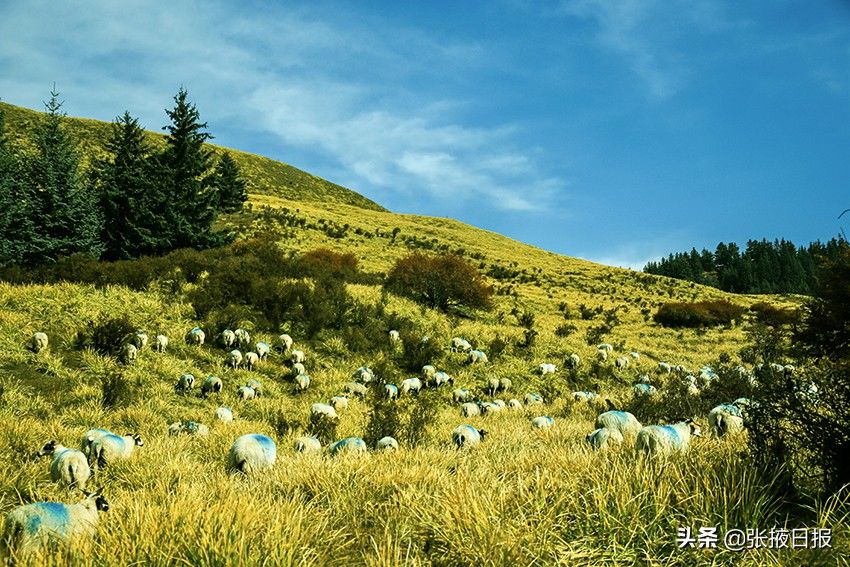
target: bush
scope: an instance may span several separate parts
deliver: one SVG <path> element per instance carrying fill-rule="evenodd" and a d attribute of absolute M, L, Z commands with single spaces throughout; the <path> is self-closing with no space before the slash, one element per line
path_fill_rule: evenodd
<path fill-rule="evenodd" d="M 440 400 L 440 391 L 436 389 L 424 389 L 412 399 L 408 398 L 407 401 L 410 406 L 402 439 L 407 446 L 411 448 L 421 445 L 428 439 L 429 433 L 435 422 Z"/>
<path fill-rule="evenodd" d="M 567 323 L 563 323 L 557 327 L 554 332 L 555 336 L 559 337 L 564 338 L 568 337 L 574 333 L 578 330 L 576 326 L 572 324 Z"/>
<path fill-rule="evenodd" d="M 766 325 L 774 327 L 779 327 L 787 325 L 796 326 L 801 322 L 802 314 L 799 309 L 787 308 L 779 308 L 765 302 L 758 302 L 749 308 L 754 313 L 757 320 Z"/>
<path fill-rule="evenodd" d="M 663 304 L 652 318 L 659 324 L 666 327 L 687 327 L 691 328 L 726 324 L 730 324 L 734 320 L 740 319 L 744 312 L 744 308 L 724 300 L 706 301 L 689 303 L 685 302 L 671 302 Z"/>
<path fill-rule="evenodd" d="M 415 329 L 400 330 L 400 336 L 402 344 L 402 356 L 399 362 L 400 367 L 411 372 L 419 373 L 424 365 L 431 364 L 436 366 L 443 357 L 445 350 L 443 343 L 437 337 L 429 336 L 427 340 L 422 340 L 425 338 L 422 333 Z"/>
<path fill-rule="evenodd" d="M 133 392 L 126 379 L 121 372 L 116 371 L 108 374 L 101 380 L 101 403 L 103 408 L 107 410 L 113 410 L 128 407 L 133 401 Z"/>
<path fill-rule="evenodd" d="M 337 433 L 338 419 L 331 419 L 319 414 L 311 414 L 307 427 L 307 433 L 318 438 L 323 446 L 333 442 L 337 440 Z"/>
<path fill-rule="evenodd" d="M 377 380 L 372 382 L 367 400 L 369 407 L 369 419 L 364 436 L 364 440 L 369 447 L 374 447 L 378 440 L 386 436 L 391 436 L 399 440 L 402 427 L 402 417 L 398 401 L 389 399 L 384 394 L 384 386 L 386 382 L 382 380 Z"/>
<path fill-rule="evenodd" d="M 119 317 L 102 316 L 97 323 L 90 321 L 86 329 L 78 332 L 75 342 L 76 348 L 80 349 L 89 348 L 102 355 L 116 357 L 120 355 L 123 344 L 134 334 L 137 328 L 126 314 Z"/>
<path fill-rule="evenodd" d="M 298 265 L 302 274 L 311 277 L 323 277 L 327 276 L 352 281 L 358 274 L 358 258 L 352 253 L 339 253 L 327 248 L 318 248 L 304 253 L 298 260 Z"/>
<path fill-rule="evenodd" d="M 460 257 L 452 255 L 430 256 L 418 253 L 414 253 L 396 261 L 385 282 L 385 289 L 398 295 L 408 297 L 426 306 L 447 311 L 452 307 L 461 306 L 472 308 L 490 308 L 493 291 L 475 267 Z"/>

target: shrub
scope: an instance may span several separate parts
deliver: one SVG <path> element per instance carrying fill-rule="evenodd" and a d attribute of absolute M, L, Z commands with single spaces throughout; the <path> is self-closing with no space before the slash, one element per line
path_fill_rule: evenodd
<path fill-rule="evenodd" d="M 429 433 L 435 422 L 440 401 L 438 389 L 423 389 L 419 394 L 406 400 L 410 406 L 402 438 L 406 445 L 412 448 L 421 445 L 428 439 Z"/>
<path fill-rule="evenodd" d="M 568 337 L 574 333 L 578 330 L 576 326 L 572 324 L 567 323 L 563 323 L 557 327 L 554 332 L 555 336 L 559 337 L 564 338 Z"/>
<path fill-rule="evenodd" d="M 132 391 L 126 379 L 121 372 L 115 371 L 104 376 L 101 382 L 101 403 L 104 409 L 109 410 L 113 410 L 129 406 L 133 400 Z"/>
<path fill-rule="evenodd" d="M 665 327 L 697 327 L 730 324 L 734 320 L 740 319 L 745 309 L 726 300 L 716 300 L 718 301 L 686 302 L 671 302 L 663 304 L 653 317 L 656 322 Z"/>
<path fill-rule="evenodd" d="M 353 280 L 358 274 L 358 258 L 352 253 L 341 253 L 325 248 L 318 248 L 304 253 L 298 260 L 298 267 L 303 275 L 311 277 L 332 277 L 347 280 Z"/>
<path fill-rule="evenodd" d="M 103 316 L 96 322 L 90 321 L 86 329 L 78 332 L 75 342 L 76 348 L 80 349 L 89 348 L 102 355 L 116 357 L 120 355 L 121 349 L 126 340 L 135 333 L 137 327 L 131 322 L 126 314 L 118 317 Z"/>
<path fill-rule="evenodd" d="M 495 360 L 502 356 L 502 354 L 506 352 L 510 344 L 506 339 L 500 336 L 497 336 L 489 342 L 487 351 L 489 359 Z"/>
<path fill-rule="evenodd" d="M 749 308 L 755 315 L 757 320 L 762 323 L 769 326 L 778 327 L 788 325 L 795 326 L 801 322 L 802 314 L 799 309 L 789 308 L 779 308 L 765 302 L 758 302 Z"/>
<path fill-rule="evenodd" d="M 446 311 L 455 306 L 463 306 L 471 308 L 489 308 L 493 291 L 475 267 L 456 255 L 430 256 L 418 253 L 414 253 L 398 260 L 388 274 L 385 284 L 387 290 L 398 295 L 408 297 L 424 305 Z"/>
<path fill-rule="evenodd" d="M 388 399 L 384 394 L 385 381 L 377 380 L 372 382 L 367 400 L 369 407 L 369 419 L 364 436 L 364 440 L 369 447 L 374 447 L 378 440 L 386 436 L 391 436 L 399 440 L 402 427 L 402 417 L 398 401 Z"/>
<path fill-rule="evenodd" d="M 409 371 L 418 373 L 424 365 L 430 364 L 437 365 L 442 358 L 444 354 L 445 349 L 441 341 L 437 337 L 430 336 L 425 341 L 422 333 L 417 330 L 410 329 L 400 331 L 400 336 L 402 344 L 402 357 L 399 362 L 399 366 Z"/>
<path fill-rule="evenodd" d="M 319 414 L 311 414 L 307 427 L 307 433 L 318 438 L 323 446 L 328 444 L 337 440 L 337 431 L 338 419 L 330 419 Z"/>

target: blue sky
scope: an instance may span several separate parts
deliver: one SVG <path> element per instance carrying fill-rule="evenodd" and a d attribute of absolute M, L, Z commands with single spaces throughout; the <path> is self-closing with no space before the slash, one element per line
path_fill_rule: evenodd
<path fill-rule="evenodd" d="M 837 216 L 850 202 L 850 3 L 837 1 L 757 2 L 590 0 L 554 2 L 513 0 L 474 2 L 171 2 L 164 4 L 107 1 L 54 4 L 0 0 L 0 97 L 8 102 L 38 109 L 55 80 L 69 114 L 108 120 L 128 109 L 149 129 L 159 130 L 178 86 L 185 85 L 219 144 L 273 157 L 354 189 L 396 212 L 453 217 L 557 252 L 634 268 L 669 252 L 717 245 L 721 241 L 785 237 L 799 243 L 832 237 L 843 227 Z"/>

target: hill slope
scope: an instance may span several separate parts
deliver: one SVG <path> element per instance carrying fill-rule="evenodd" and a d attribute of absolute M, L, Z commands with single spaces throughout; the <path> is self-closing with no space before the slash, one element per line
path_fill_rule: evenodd
<path fill-rule="evenodd" d="M 347 204 L 371 210 L 386 210 L 378 204 L 347 188 L 335 184 L 288 165 L 269 158 L 235 150 L 228 149 L 242 170 L 247 181 L 249 192 L 274 195 L 287 200 Z M 103 152 L 102 144 L 109 134 L 109 123 L 83 118 L 67 117 L 67 125 L 79 142 L 86 160 Z M 6 114 L 6 129 L 12 139 L 23 139 L 33 128 L 41 113 L 28 109 L 0 102 L 0 107 Z M 159 147 L 164 144 L 164 134 L 148 131 L 148 138 L 152 145 Z M 207 145 L 214 151 L 219 153 L 226 149 L 212 144 Z"/>

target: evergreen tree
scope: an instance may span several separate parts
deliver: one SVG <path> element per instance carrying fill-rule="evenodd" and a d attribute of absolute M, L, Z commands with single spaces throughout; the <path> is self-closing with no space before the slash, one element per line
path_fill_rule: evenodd
<path fill-rule="evenodd" d="M 247 199 L 246 183 L 241 176 L 241 172 L 239 166 L 227 151 L 219 159 L 215 173 L 215 186 L 218 192 L 218 210 L 222 212 L 231 213 L 237 212 L 242 209 L 243 204 Z"/>
<path fill-rule="evenodd" d="M 20 163 L 5 135 L 5 119 L 4 112 L 0 108 L 0 267 L 16 263 L 20 263 L 27 249 L 27 239 L 31 237 L 31 231 L 30 220 L 26 214 L 26 203 L 20 182 Z"/>
<path fill-rule="evenodd" d="M 31 222 L 32 246 L 23 259 L 24 264 L 39 264 L 77 253 L 84 253 L 98 258 L 103 248 L 100 241 L 101 219 L 96 201 L 96 195 L 84 186 L 80 173 L 80 157 L 74 140 L 64 129 L 59 94 L 53 89 L 49 101 L 45 103 L 47 112 L 35 129 L 34 138 L 35 152 L 24 161 L 24 198 L 29 201 L 27 217 Z"/>

